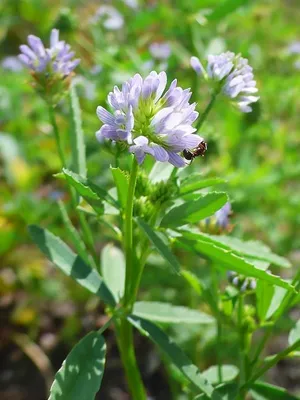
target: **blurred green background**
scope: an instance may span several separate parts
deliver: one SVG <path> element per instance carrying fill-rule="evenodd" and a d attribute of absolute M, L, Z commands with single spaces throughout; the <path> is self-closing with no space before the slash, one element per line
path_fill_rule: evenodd
<path fill-rule="evenodd" d="M 247 57 L 254 71 L 261 98 L 251 114 L 242 114 L 232 109 L 225 100 L 219 101 L 200 132 L 209 145 L 206 156 L 192 164 L 191 169 L 209 177 L 219 176 L 228 182 L 220 187 L 229 193 L 234 213 L 232 218 L 233 234 L 246 239 L 262 239 L 277 253 L 288 257 L 297 269 L 300 258 L 300 96 L 300 33 L 299 29 L 300 11 L 299 0 L 276 0 L 262 1 L 240 0 L 117 0 L 113 1 L 1 0 L 0 5 L 0 283 L 1 300 L 0 355 L 1 361 L 0 396 L 1 400 L 45 400 L 53 376 L 70 349 L 84 333 L 105 323 L 102 306 L 83 289 L 54 269 L 43 257 L 28 237 L 27 224 L 37 223 L 64 237 L 63 227 L 57 204 L 59 197 L 69 203 L 64 184 L 52 175 L 61 169 L 45 105 L 29 85 L 30 76 L 16 58 L 19 45 L 25 43 L 28 34 L 35 34 L 48 43 L 50 30 L 55 27 L 82 60 L 75 78 L 83 112 L 83 127 L 85 132 L 89 175 L 108 188 L 112 187 L 109 165 L 114 162 L 111 154 L 95 141 L 95 131 L 101 127 L 95 113 L 97 105 L 104 105 L 107 94 L 115 84 L 119 84 L 137 72 L 145 75 L 153 69 L 167 71 L 169 80 L 177 78 L 181 87 L 191 87 L 200 112 L 208 104 L 209 92 L 205 80 L 198 79 L 189 64 L 190 56 L 195 55 L 204 60 L 207 55 L 229 50 Z M 146 269 L 140 298 L 166 301 L 181 304 L 198 301 L 190 292 L 189 287 L 161 267 L 162 261 L 156 260 Z M 172 369 L 161 366 L 157 353 L 141 338 L 137 338 L 137 349 L 149 392 L 155 399 L 184 398 L 176 395 L 178 378 Z M 100 399 L 128 400 L 113 333 L 108 331 L 109 353 Z M 193 351 L 196 342 L 199 353 L 196 360 L 202 368 L 208 368 L 215 356 L 209 332 L 190 331 L 182 327 L 172 331 L 175 338 L 195 358 Z M 299 391 L 300 365 L 284 363 L 271 372 L 270 380 L 295 392 Z M 58 122 L 66 151 L 69 155 L 68 139 L 71 134 L 69 127 L 68 104 L 64 101 L 58 108 Z M 110 233 L 95 221 L 90 220 L 97 237 L 97 252 L 110 241 Z M 235 349 L 229 335 L 226 354 L 229 360 Z M 281 335 L 270 344 L 277 350 L 282 346 Z M 290 327 L 287 321 L 281 333 Z M 198 261 L 185 259 L 185 264 Z M 153 162 L 148 159 L 146 169 Z M 120 163 L 126 164 L 126 156 Z"/>

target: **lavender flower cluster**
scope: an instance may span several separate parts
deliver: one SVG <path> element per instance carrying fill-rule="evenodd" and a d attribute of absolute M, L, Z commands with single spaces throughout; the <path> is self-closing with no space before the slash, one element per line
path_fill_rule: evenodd
<path fill-rule="evenodd" d="M 39 74 L 43 73 L 54 73 L 61 77 L 65 77 L 69 75 L 79 63 L 80 59 L 73 59 L 75 53 L 71 50 L 70 46 L 63 41 L 59 41 L 59 31 L 56 29 L 52 29 L 50 37 L 50 48 L 45 48 L 41 39 L 33 35 L 28 35 L 28 45 L 20 45 L 21 55 L 20 53 L 19 58 L 24 65 L 35 73 Z"/>
<path fill-rule="evenodd" d="M 221 84 L 221 89 L 223 94 L 235 102 L 240 111 L 245 112 L 252 112 L 251 104 L 257 101 L 259 97 L 255 95 L 258 91 L 254 77 L 252 67 L 248 65 L 248 60 L 231 52 L 226 52 L 219 55 L 209 55 L 206 73 L 209 79 Z M 205 71 L 200 61 L 197 57 L 191 57 L 191 65 L 197 74 L 203 74 Z"/>
<path fill-rule="evenodd" d="M 125 142 L 130 145 L 129 152 L 134 153 L 139 165 L 144 161 L 146 154 L 153 156 L 157 161 L 168 162 L 177 167 L 182 167 L 186 165 L 185 161 L 179 154 L 185 149 L 195 149 L 204 138 L 194 134 L 196 130 L 192 125 L 199 113 L 195 110 L 196 103 L 189 103 L 192 94 L 190 89 L 183 89 L 177 86 L 176 78 L 166 91 L 167 77 L 165 72 L 158 73 L 153 71 L 144 79 L 138 74 L 123 84 L 121 90 L 117 86 L 108 96 L 108 103 L 112 109 L 111 113 L 101 106 L 97 107 L 97 115 L 104 124 L 96 134 L 97 139 L 101 142 L 105 139 Z"/>
<path fill-rule="evenodd" d="M 226 231 L 230 230 L 230 216 L 232 212 L 231 204 L 228 201 L 224 206 L 217 211 L 212 217 L 209 217 L 202 221 L 200 223 L 201 230 L 206 232 L 213 233 L 222 233 Z"/>

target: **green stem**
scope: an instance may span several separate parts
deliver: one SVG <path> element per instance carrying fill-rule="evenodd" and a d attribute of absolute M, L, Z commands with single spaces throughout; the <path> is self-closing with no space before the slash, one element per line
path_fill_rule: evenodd
<path fill-rule="evenodd" d="M 52 125 L 55 138 L 60 159 L 63 167 L 66 167 L 66 162 L 60 138 L 58 127 L 56 121 L 55 115 L 54 108 L 51 104 L 48 104 L 49 120 L 50 118 L 51 125 Z"/>
<path fill-rule="evenodd" d="M 273 357 L 270 361 L 266 362 L 264 366 L 258 370 L 256 374 L 254 374 L 251 378 L 244 386 L 249 386 L 253 383 L 266 372 L 275 365 L 282 359 L 286 357 L 287 355 L 300 347 L 300 340 L 299 340 L 295 342 L 295 343 Z"/>
<path fill-rule="evenodd" d="M 77 208 L 77 198 L 76 193 L 70 185 L 69 187 L 71 198 L 72 206 L 75 210 L 78 216 L 81 228 L 85 239 L 92 256 L 97 266 L 98 264 L 98 258 L 94 246 L 93 236 L 85 218 L 85 217 Z M 56 121 L 55 115 L 54 108 L 49 102 L 48 104 L 48 108 L 50 121 L 52 125 L 57 146 L 58 151 L 62 166 L 64 169 L 66 166 L 66 161 L 63 150 L 60 138 L 58 127 Z"/>
<path fill-rule="evenodd" d="M 117 340 L 122 362 L 124 367 L 127 380 L 130 392 L 133 400 L 145 400 L 147 398 L 142 380 L 139 371 L 135 355 L 133 343 L 133 329 L 130 323 L 124 318 L 120 321 L 116 322 Z"/>
<path fill-rule="evenodd" d="M 207 106 L 203 113 L 201 115 L 197 123 L 196 128 L 198 132 L 205 121 L 208 115 L 214 104 L 218 94 L 219 94 L 219 90 L 215 90 L 212 94 L 210 101 Z"/>
<path fill-rule="evenodd" d="M 133 255 L 134 250 L 133 247 L 133 210 L 134 196 L 137 177 L 138 169 L 138 165 L 135 157 L 132 162 L 131 172 L 130 177 L 128 190 L 127 201 L 125 212 L 124 237 L 124 242 L 126 265 L 125 290 L 124 299 L 124 305 L 127 306 L 130 300 L 131 294 L 133 267 L 134 258 Z"/>

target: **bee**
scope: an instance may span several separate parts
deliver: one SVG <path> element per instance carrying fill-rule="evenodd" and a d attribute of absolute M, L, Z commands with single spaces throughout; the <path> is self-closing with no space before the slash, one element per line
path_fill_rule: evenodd
<path fill-rule="evenodd" d="M 187 160 L 192 162 L 193 159 L 199 156 L 203 156 L 207 149 L 207 144 L 205 141 L 201 141 L 197 147 L 191 151 L 186 149 L 183 150 L 183 157 Z"/>

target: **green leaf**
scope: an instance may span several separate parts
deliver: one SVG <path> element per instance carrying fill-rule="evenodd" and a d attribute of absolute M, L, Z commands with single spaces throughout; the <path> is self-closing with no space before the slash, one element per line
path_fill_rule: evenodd
<path fill-rule="evenodd" d="M 218 178 L 213 178 L 201 179 L 201 175 L 195 175 L 189 178 L 188 178 L 181 183 L 180 188 L 180 194 L 183 195 L 189 194 L 199 190 L 226 182 L 224 179 Z"/>
<path fill-rule="evenodd" d="M 257 300 L 257 313 L 261 321 L 264 321 L 268 312 L 273 296 L 275 290 L 273 285 L 261 280 L 258 280 L 257 285 L 256 291 L 255 292 Z"/>
<path fill-rule="evenodd" d="M 67 275 L 70 276 L 86 289 L 100 297 L 103 301 L 111 306 L 115 306 L 115 301 L 112 294 L 101 277 L 96 270 L 91 268 L 59 238 L 50 232 L 35 225 L 29 225 L 29 232 L 32 239 L 47 258 L 51 261 Z"/>
<path fill-rule="evenodd" d="M 221 366 L 222 376 L 222 381 L 225 382 L 231 381 L 235 379 L 238 375 L 239 374 L 239 370 L 236 366 L 232 365 L 223 365 Z M 218 366 L 215 365 L 210 367 L 206 370 L 202 372 L 202 375 L 212 384 L 217 384 L 219 383 L 218 370 Z"/>
<path fill-rule="evenodd" d="M 164 217 L 162 220 L 161 225 L 167 227 L 177 227 L 189 223 L 194 223 L 206 218 L 212 215 L 224 205 L 228 200 L 227 194 L 223 193 L 212 192 L 206 195 L 202 196 L 196 200 L 188 201 L 178 206 L 173 207 Z"/>
<path fill-rule="evenodd" d="M 69 184 L 76 190 L 78 194 L 84 198 L 98 213 L 103 213 L 103 201 L 105 201 L 117 208 L 119 208 L 119 204 L 108 192 L 97 185 L 93 183 L 86 178 L 64 168 L 63 171 Z"/>
<path fill-rule="evenodd" d="M 274 292 L 270 305 L 266 314 L 266 319 L 267 319 L 271 318 L 280 307 L 283 303 L 282 303 L 284 298 L 287 293 L 288 292 L 284 289 L 280 287 L 276 286 L 274 289 Z"/>
<path fill-rule="evenodd" d="M 90 257 L 84 242 L 81 238 L 78 232 L 74 227 L 68 215 L 66 208 L 64 204 L 60 199 L 58 203 L 59 208 L 63 222 L 72 242 L 80 256 L 86 263 L 93 263 L 93 261 L 92 257 Z M 94 263 L 93 266 L 95 268 L 97 267 Z"/>
<path fill-rule="evenodd" d="M 233 13 L 235 11 L 239 8 L 248 4 L 252 1 L 250 0 L 225 0 L 221 2 L 220 2 L 216 8 L 214 9 L 212 13 L 207 16 L 208 21 L 219 21 L 223 19 L 229 14 Z"/>
<path fill-rule="evenodd" d="M 300 319 L 299 319 L 296 324 L 295 326 L 290 332 L 288 340 L 290 346 L 291 346 L 295 343 L 300 340 Z"/>
<path fill-rule="evenodd" d="M 125 209 L 127 201 L 128 188 L 129 184 L 128 179 L 128 175 L 123 171 L 119 168 L 115 168 L 111 167 L 111 170 L 117 190 L 119 203 L 120 203 L 123 209 Z"/>
<path fill-rule="evenodd" d="M 180 265 L 177 259 L 166 245 L 162 240 L 153 230 L 148 224 L 138 217 L 136 220 L 138 225 L 143 232 L 144 232 L 155 248 L 160 254 L 169 264 L 176 273 L 179 273 L 180 269 Z"/>
<path fill-rule="evenodd" d="M 103 249 L 101 255 L 101 266 L 103 278 L 109 288 L 113 294 L 117 303 L 122 297 L 124 292 L 125 274 L 125 261 L 123 253 L 120 249 L 116 247 L 111 244 L 107 244 Z"/>
<path fill-rule="evenodd" d="M 288 260 L 273 253 L 271 251 L 267 246 L 262 243 L 258 241 L 244 241 L 235 237 L 209 235 L 201 232 L 197 232 L 181 231 L 182 235 L 188 238 L 195 240 L 199 240 L 214 244 L 221 248 L 230 250 L 235 254 L 243 256 L 250 260 L 252 259 L 267 262 L 282 267 L 289 268 L 291 265 Z M 266 264 L 263 264 L 261 269 L 265 269 Z"/>
<path fill-rule="evenodd" d="M 215 261 L 218 266 L 227 270 L 232 270 L 240 274 L 251 277 L 264 280 L 269 283 L 275 285 L 280 286 L 289 290 L 296 290 L 288 282 L 283 280 L 279 277 L 266 272 L 255 267 L 255 266 L 244 259 L 236 255 L 232 252 L 219 247 L 211 243 L 199 240 L 196 242 L 190 242 L 190 246 L 197 252 L 203 254 L 214 261 Z M 185 239 L 178 238 L 177 240 L 180 241 Z"/>
<path fill-rule="evenodd" d="M 82 128 L 81 111 L 77 94 L 74 85 L 71 85 L 70 90 L 70 98 L 72 129 L 70 133 L 70 137 L 72 160 L 72 169 L 81 176 L 86 177 L 86 171 L 87 173 L 86 164 L 85 147 L 84 134 Z"/>
<path fill-rule="evenodd" d="M 299 400 L 299 397 L 297 397 L 288 393 L 285 389 L 265 383 L 261 382 L 255 382 L 251 387 L 251 395 L 253 396 L 254 400 Z"/>
<path fill-rule="evenodd" d="M 78 342 L 67 357 L 59 371 L 56 373 L 54 382 L 50 390 L 50 395 L 49 400 L 94 400 L 97 393 L 100 387 L 104 371 L 106 348 L 105 342 L 102 336 L 97 332 L 91 332 Z"/>
<path fill-rule="evenodd" d="M 167 303 L 157 302 L 144 302 L 142 301 L 134 303 L 133 314 L 139 317 L 144 318 L 148 320 L 157 322 L 174 324 L 178 323 L 193 324 L 210 324 L 214 322 L 214 318 L 211 316 L 200 311 L 180 306 L 175 306 Z"/>
<path fill-rule="evenodd" d="M 171 164 L 167 163 L 160 162 L 156 162 L 153 167 L 149 175 L 149 178 L 152 183 L 157 183 L 162 181 L 166 181 L 169 179 L 174 168 Z"/>
<path fill-rule="evenodd" d="M 228 384 L 223 384 L 218 386 L 215 390 L 211 398 L 213 400 L 217 397 L 214 396 L 218 395 L 221 400 L 233 400 L 237 399 L 238 391 L 238 385 L 234 383 L 226 383 Z M 204 394 L 202 394 L 195 397 L 194 400 L 209 400 L 210 398 Z"/>
<path fill-rule="evenodd" d="M 214 389 L 210 383 L 203 377 L 200 371 L 189 359 L 185 354 L 161 329 L 151 322 L 132 315 L 128 317 L 129 322 L 139 330 L 143 334 L 151 339 L 169 358 L 181 372 L 193 385 L 196 390 L 201 390 L 211 398 Z M 218 396 L 213 399 L 219 400 L 222 398 Z"/>

